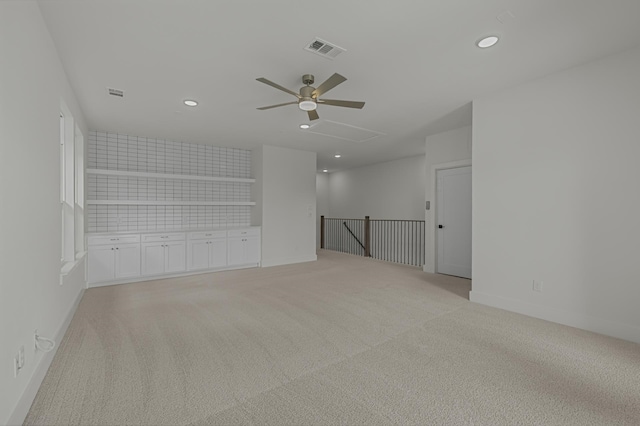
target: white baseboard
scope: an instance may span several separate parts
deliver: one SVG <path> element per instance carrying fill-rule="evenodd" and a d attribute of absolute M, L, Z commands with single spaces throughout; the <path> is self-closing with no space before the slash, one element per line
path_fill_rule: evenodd
<path fill-rule="evenodd" d="M 430 264 L 424 264 L 423 267 L 423 272 L 431 273 L 435 273 L 435 270 L 434 265 Z"/>
<path fill-rule="evenodd" d="M 279 266 L 283 265 L 299 263 L 317 261 L 317 255 L 313 255 L 296 257 L 292 258 L 277 259 L 269 260 L 265 261 L 263 258 L 261 267 Z"/>
<path fill-rule="evenodd" d="M 100 287 L 149 281 L 163 280 L 165 279 L 186 277 L 188 276 L 235 270 L 253 268 L 259 267 L 261 265 L 257 263 L 252 263 L 248 264 L 236 265 L 230 266 L 226 266 L 219 268 L 187 271 L 173 274 L 153 275 L 131 277 L 123 279 L 110 281 L 88 283 L 88 288 Z"/>
<path fill-rule="evenodd" d="M 79 294 L 53 337 L 56 343 L 54 349 L 50 352 L 43 354 L 39 362 L 35 368 L 34 372 L 25 390 L 9 418 L 8 425 L 22 425 L 25 419 L 48 370 L 72 319 L 81 300 L 86 288 L 81 288 Z"/>
<path fill-rule="evenodd" d="M 640 327 L 630 325 L 611 321 L 579 313 L 572 312 L 546 306 L 533 304 L 519 300 L 492 295 L 471 290 L 470 295 L 470 301 L 490 306 L 561 324 L 634 342 L 640 343 Z"/>

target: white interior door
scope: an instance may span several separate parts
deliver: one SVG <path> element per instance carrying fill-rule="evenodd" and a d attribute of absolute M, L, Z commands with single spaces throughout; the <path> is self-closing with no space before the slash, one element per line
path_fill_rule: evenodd
<path fill-rule="evenodd" d="M 437 249 L 437 272 L 471 279 L 472 243 L 472 211 L 471 204 L 472 190 L 471 167 L 465 167 L 441 170 L 437 170 Z"/>

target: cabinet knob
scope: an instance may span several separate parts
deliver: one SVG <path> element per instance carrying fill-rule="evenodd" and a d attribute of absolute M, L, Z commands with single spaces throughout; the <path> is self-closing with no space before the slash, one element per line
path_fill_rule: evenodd
<path fill-rule="evenodd" d="M 118 246 L 117 248 L 116 246 L 116 250 L 119 250 Z"/>
<path fill-rule="evenodd" d="M 113 246 L 111 249 L 112 250 L 114 250 Z"/>

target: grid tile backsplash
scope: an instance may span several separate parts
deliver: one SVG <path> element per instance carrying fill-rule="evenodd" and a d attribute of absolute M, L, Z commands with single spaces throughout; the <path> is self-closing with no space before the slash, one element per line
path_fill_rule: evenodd
<path fill-rule="evenodd" d="M 139 231 L 156 231 L 250 225 L 251 206 L 171 205 L 148 205 L 152 201 L 236 202 L 250 201 L 250 183 L 237 182 L 204 181 L 150 177 L 100 175 L 88 174 L 88 200 L 133 201 L 144 201 L 144 205 L 114 205 L 88 204 L 88 232 Z M 251 178 L 251 151 L 241 149 L 217 147 L 101 132 L 91 131 L 88 140 L 87 167 L 91 169 L 232 178 Z"/>

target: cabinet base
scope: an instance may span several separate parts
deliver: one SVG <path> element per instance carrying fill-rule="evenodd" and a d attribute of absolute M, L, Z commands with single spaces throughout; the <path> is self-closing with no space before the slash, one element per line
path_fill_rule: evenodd
<path fill-rule="evenodd" d="M 187 271 L 173 274 L 152 275 L 144 276 L 130 277 L 118 280 L 101 282 L 88 283 L 89 288 L 126 284 L 139 282 L 160 280 L 190 276 L 195 275 L 205 274 L 226 271 L 251 268 L 260 267 L 260 263 L 255 263 L 251 264 L 238 265 L 230 266 L 226 266 L 222 268 Z"/>

